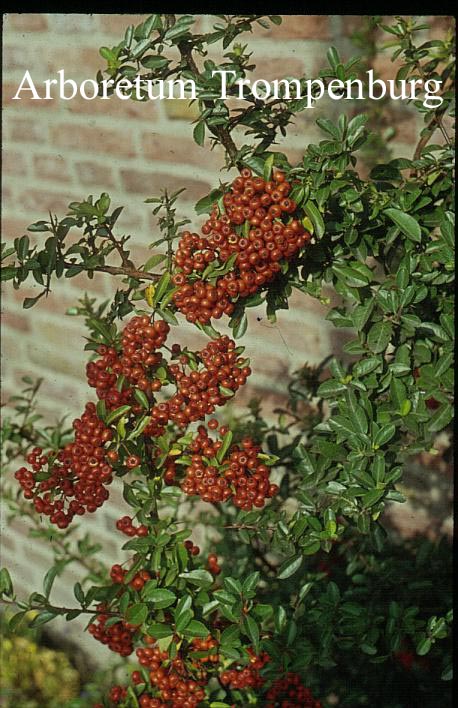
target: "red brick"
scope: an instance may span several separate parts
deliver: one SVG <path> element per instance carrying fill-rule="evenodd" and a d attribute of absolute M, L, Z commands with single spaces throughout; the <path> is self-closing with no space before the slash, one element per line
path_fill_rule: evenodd
<path fill-rule="evenodd" d="M 257 336 L 262 344 L 268 338 L 273 348 L 283 357 L 287 358 L 295 356 L 297 352 L 305 351 L 310 359 L 316 360 L 325 355 L 326 343 L 327 338 L 323 327 L 318 325 L 316 322 L 312 324 L 304 318 L 299 318 L 293 321 L 285 319 L 280 311 L 277 316 L 278 320 L 276 324 L 271 324 L 264 320 L 258 323 L 258 329 L 252 329 L 252 334 Z"/>
<path fill-rule="evenodd" d="M 6 184 L 4 184 L 3 183 L 1 192 L 2 194 L 2 199 L 4 203 L 12 201 L 12 197 L 13 193 L 12 188 Z"/>
<path fill-rule="evenodd" d="M 147 14 L 111 14 L 105 13 L 99 15 L 100 25 L 102 30 L 117 35 L 124 35 L 125 32 L 128 26 L 132 25 L 136 26 L 145 21 L 149 15 Z"/>
<path fill-rule="evenodd" d="M 416 145 L 418 139 L 417 118 L 416 114 L 408 113 L 407 111 L 403 112 L 393 110 L 395 111 L 391 111 L 391 116 L 392 120 L 388 121 L 389 125 L 392 125 L 395 131 L 394 139 L 400 142 L 413 145 Z"/>
<path fill-rule="evenodd" d="M 20 196 L 19 201 L 25 210 L 30 210 L 34 216 L 33 219 L 47 218 L 48 210 L 62 216 L 67 212 L 69 202 L 73 201 L 71 193 L 66 195 L 59 193 L 54 193 L 47 190 L 40 190 L 28 189 Z"/>
<path fill-rule="evenodd" d="M 352 15 L 346 15 L 341 17 L 342 24 L 343 34 L 349 37 L 355 32 L 359 31 L 363 26 L 363 25 L 369 18 L 368 16 Z"/>
<path fill-rule="evenodd" d="M 7 18 L 13 28 L 21 32 L 37 32 L 46 30 L 48 26 L 47 19 L 44 14 L 32 13 L 12 13 L 7 16 Z"/>
<path fill-rule="evenodd" d="M 34 120 L 26 118 L 15 118 L 9 121 L 11 125 L 10 132 L 11 140 L 18 142 L 36 142 L 43 143 L 46 139 L 46 128 Z"/>
<path fill-rule="evenodd" d="M 6 111 L 12 108 L 21 110 L 26 109 L 30 109 L 34 110 L 43 108 L 47 109 L 51 109 L 54 107 L 58 107 L 58 101 L 38 100 L 33 99 L 30 91 L 21 92 L 17 100 L 13 100 L 13 98 L 16 94 L 21 83 L 20 80 L 16 82 L 4 82 L 2 88 L 2 104 Z M 41 94 L 37 87 L 38 94 L 41 95 Z"/>
<path fill-rule="evenodd" d="M 6 149 L 3 154 L 3 159 L 2 170 L 4 175 L 25 175 L 27 172 L 27 165 L 23 154 L 19 153 L 19 152 Z"/>
<path fill-rule="evenodd" d="M 294 311 L 299 312 L 305 316 L 311 313 L 324 319 L 324 318 L 332 305 L 330 303 L 329 305 L 321 303 L 319 299 L 303 293 L 294 287 L 293 291 L 289 299 L 289 312 L 293 313 Z M 323 293 L 324 297 L 331 297 L 332 293 L 330 290 Z M 283 313 L 280 310 L 280 315 Z"/>
<path fill-rule="evenodd" d="M 311 15 L 301 14 L 299 15 L 281 15 L 282 19 L 282 24 L 278 26 L 270 24 L 270 28 L 267 30 L 258 25 L 253 25 L 254 29 L 254 35 L 263 38 L 270 38 L 274 40 L 281 39 L 317 39 L 324 40 L 330 38 L 329 15 Z"/>
<path fill-rule="evenodd" d="M 101 272 L 96 272 L 93 278 L 90 280 L 84 272 L 67 280 L 72 284 L 73 287 L 78 288 L 81 292 L 81 297 L 86 291 L 103 296 L 107 293 L 107 284 L 111 282 L 111 288 L 114 292 L 114 283 L 119 281 L 119 278 L 114 279 L 114 277 Z"/>
<path fill-rule="evenodd" d="M 8 311 L 3 311 L 1 315 L 2 326 L 3 326 L 24 332 L 30 331 L 30 321 L 26 316 L 20 315 L 14 312 Z M 5 336 L 8 336 L 8 331 L 4 332 Z"/>
<path fill-rule="evenodd" d="M 30 45 L 25 45 L 18 42 L 16 44 L 3 45 L 3 71 L 6 73 L 30 70 L 30 67 L 34 65 L 31 60 L 32 56 L 32 50 Z"/>
<path fill-rule="evenodd" d="M 403 60 L 399 58 L 392 62 L 390 58 L 390 54 L 386 51 L 384 53 L 376 55 L 372 63 L 375 77 L 384 81 L 395 78 L 399 69 L 403 64 Z M 379 93 L 377 85 L 374 89 L 374 93 L 377 97 Z"/>
<path fill-rule="evenodd" d="M 431 29 L 429 33 L 430 38 L 435 39 L 442 39 L 446 36 L 448 32 L 455 32 L 455 26 L 456 18 L 452 16 L 434 16 L 427 19 Z"/>
<path fill-rule="evenodd" d="M 304 75 L 304 65 L 301 60 L 292 58 L 283 59 L 280 61 L 274 56 L 271 58 L 262 58 L 256 59 L 256 69 L 249 77 L 252 83 L 257 79 L 261 78 L 271 82 L 274 79 L 283 79 L 287 77 L 300 78 Z M 291 91 L 291 95 L 295 97 L 295 89 L 293 85 Z"/>
<path fill-rule="evenodd" d="M 64 50 L 60 47 L 48 47 L 45 54 L 41 49 L 40 75 L 43 76 L 42 80 L 47 79 L 59 79 L 57 71 L 63 69 L 65 79 L 72 79 L 78 83 L 85 79 L 96 79 L 97 71 L 106 67 L 106 62 L 101 56 L 98 49 L 98 43 L 95 47 L 93 43 L 88 46 L 81 46 L 80 42 L 76 43 L 71 42 Z M 87 84 L 86 91 L 89 96 L 92 95 L 92 88 Z M 52 87 L 53 93 L 59 87 L 55 85 Z M 68 95 L 70 95 L 70 85 L 68 85 L 67 90 Z M 31 75 L 35 78 L 32 70 Z"/>
<path fill-rule="evenodd" d="M 60 418 L 64 412 L 60 407 L 63 401 L 65 403 L 65 413 L 72 411 L 72 415 L 78 415 L 81 402 L 81 391 L 76 387 L 66 383 L 65 380 L 60 378 L 53 382 L 49 377 L 44 377 L 42 384 L 41 384 L 38 397 L 40 401 L 47 399 L 53 400 L 57 403 L 54 415 L 56 418 Z M 79 372 L 75 371 L 76 379 L 80 373 L 81 382 L 84 386 L 85 380 L 84 368 Z M 21 385 L 21 380 L 22 376 L 27 375 L 24 370 L 18 378 L 18 385 Z M 85 342 L 81 338 L 81 350 Z M 72 421 L 68 421 L 69 426 Z"/>
<path fill-rule="evenodd" d="M 145 21 L 150 15 L 148 14 L 110 14 L 107 13 L 99 15 L 102 30 L 119 36 L 119 41 L 123 37 L 128 26 L 132 25 L 136 26 Z M 191 30 L 194 32 L 199 32 L 201 25 L 201 18 L 196 14 L 196 20 Z M 175 16 L 180 18 L 180 13 Z"/>
<path fill-rule="evenodd" d="M 69 36 L 76 34 L 82 34 L 89 35 L 97 31 L 99 26 L 99 21 L 100 15 L 95 15 L 75 13 L 76 14 L 52 13 L 47 16 L 50 32 L 60 34 L 66 34 Z"/>
<path fill-rule="evenodd" d="M 73 100 L 68 102 L 68 110 L 73 113 L 78 114 L 88 114 L 92 116 L 99 115 L 105 116 L 107 115 L 119 117 L 122 121 L 133 118 L 150 123 L 157 119 L 157 104 L 153 101 L 149 101 L 142 102 L 134 100 L 120 100 L 115 95 L 107 100 L 100 98 L 88 101 L 84 99 L 78 94 Z"/>
<path fill-rule="evenodd" d="M 29 222 L 23 219 L 13 218 L 3 215 L 2 220 L 2 233 L 6 241 L 11 241 L 18 236 L 26 233 L 26 229 L 29 224 Z M 7 296 L 5 292 L 4 297 Z"/>
<path fill-rule="evenodd" d="M 102 189 L 114 186 L 114 180 L 112 168 L 101 164 L 88 160 L 75 163 L 75 167 L 80 183 L 87 186 L 98 186 Z"/>
<path fill-rule="evenodd" d="M 52 140 L 54 144 L 60 147 L 71 149 L 76 149 L 80 152 L 100 152 L 106 154 L 110 153 L 116 155 L 130 157 L 135 154 L 131 134 L 126 131 L 80 125 L 60 124 L 52 129 Z"/>
<path fill-rule="evenodd" d="M 135 265 L 139 266 L 145 263 L 153 254 L 164 253 L 164 251 L 159 249 L 150 249 L 143 243 L 136 242 L 135 239 L 128 242 L 127 247 L 130 252 L 130 258 Z M 150 238 L 152 240 L 156 238 L 155 234 L 151 232 Z"/>
<path fill-rule="evenodd" d="M 65 182 L 69 181 L 68 167 L 62 155 L 43 154 L 34 156 L 34 166 L 36 177 L 54 180 L 57 182 L 65 181 Z"/>
<path fill-rule="evenodd" d="M 140 170 L 129 169 L 127 170 L 121 170 L 121 176 L 124 188 L 130 193 L 135 193 L 147 196 L 158 195 L 162 190 L 166 189 L 170 191 L 185 187 L 186 191 L 182 196 L 188 200 L 197 200 L 204 196 L 210 191 L 210 187 L 207 183 L 200 181 L 187 179 L 156 172 L 148 172 Z"/>
<path fill-rule="evenodd" d="M 223 150 L 217 147 L 210 152 L 207 144 L 204 148 L 199 146 L 190 138 L 184 138 L 156 133 L 144 133 L 142 144 L 145 157 L 153 161 L 163 161 L 175 163 L 181 163 L 194 165 L 200 167 L 204 164 L 206 169 L 219 169 L 224 166 L 224 159 Z"/>

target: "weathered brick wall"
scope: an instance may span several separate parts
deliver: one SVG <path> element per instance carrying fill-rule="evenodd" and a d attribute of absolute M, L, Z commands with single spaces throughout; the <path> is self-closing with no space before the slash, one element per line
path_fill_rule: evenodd
<path fill-rule="evenodd" d="M 62 100 L 45 101 L 11 100 L 27 68 L 36 82 L 55 77 L 59 68 L 76 81 L 94 77 L 104 63 L 98 52 L 99 46 L 117 44 L 129 24 L 137 24 L 145 18 L 141 15 L 11 14 L 5 17 L 4 35 L 3 236 L 7 241 L 23 234 L 29 223 L 47 217 L 48 211 L 64 216 L 68 202 L 109 191 L 114 205 L 126 205 L 118 224 L 121 231 L 132 234 L 133 256 L 145 259 L 147 245 L 156 238 L 157 228 L 149 206 L 143 200 L 165 188 L 187 187 L 178 212 L 194 220 L 193 203 L 228 174 L 219 172 L 222 153 L 201 148 L 192 141 L 190 121 L 196 115 L 184 100 L 154 102 Z M 51 295 L 32 310 L 22 310 L 22 299 L 37 292 L 33 287 L 15 291 L 7 286 L 3 298 L 3 398 L 18 391 L 22 376 L 43 377 L 41 411 L 51 421 L 65 412 L 70 419 L 81 412 L 89 393 L 83 375 L 87 355 L 82 350 L 84 330 L 80 320 L 62 315 L 85 291 L 100 299 L 108 298 L 114 286 L 108 277 L 99 274 L 91 281 L 78 277 L 57 284 Z M 243 405 L 256 392 L 268 409 L 277 404 L 289 374 L 305 362 L 316 363 L 341 346 L 341 338 L 324 319 L 326 308 L 310 298 L 296 292 L 287 312 L 279 312 L 278 325 L 270 325 L 253 310 L 250 314 L 250 329 L 244 340 L 255 374 L 236 400 Z M 267 31 L 259 27 L 247 40 L 258 67 L 256 76 L 268 79 L 315 74 L 325 63 L 326 50 L 332 43 L 346 59 L 355 51 L 348 37 L 361 24 L 361 17 L 286 15 L 283 24 Z M 18 586 L 25 591 L 38 588 L 50 555 L 43 546 L 25 543 L 26 523 L 18 521 L 3 540 L 4 563 L 12 567 Z M 281 147 L 293 160 L 299 160 L 305 144 L 320 138 L 314 122 L 319 115 L 337 116 L 344 104 L 322 99 L 317 107 L 299 115 Z M 392 145 L 398 155 L 412 155 L 417 130 L 409 107 L 390 106 L 397 134 Z M 113 538 L 114 520 L 119 516 L 120 498 L 115 492 L 113 505 L 84 523 L 106 544 L 107 554 L 113 561 L 119 558 Z M 385 78 L 396 75 L 387 54 L 377 60 L 376 70 Z M 177 340 L 187 344 L 196 340 L 195 330 L 187 323 L 176 332 Z M 67 591 L 55 595 L 59 601 L 72 603 L 69 582 Z M 212 19 L 203 15 L 198 19 L 203 30 L 210 28 Z M 436 33 L 444 31 L 442 18 L 434 19 Z"/>

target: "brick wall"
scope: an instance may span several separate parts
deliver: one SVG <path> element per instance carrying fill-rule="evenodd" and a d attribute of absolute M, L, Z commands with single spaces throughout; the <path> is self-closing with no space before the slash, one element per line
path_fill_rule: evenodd
<path fill-rule="evenodd" d="M 76 81 L 93 77 L 104 64 L 98 53 L 99 46 L 117 44 L 129 24 L 139 24 L 143 15 L 11 14 L 5 17 L 4 33 L 3 234 L 7 241 L 23 234 L 28 223 L 46 217 L 49 209 L 63 217 L 68 202 L 109 191 L 113 204 L 126 207 L 118 223 L 121 231 L 132 234 L 133 253 L 141 256 L 158 231 L 145 199 L 163 188 L 187 187 L 179 211 L 193 219 L 193 203 L 228 174 L 220 172 L 221 152 L 202 149 L 192 141 L 190 121 L 196 114 L 183 100 L 141 104 L 130 101 L 51 101 L 11 100 L 27 68 L 37 83 L 53 76 L 59 68 Z M 113 285 L 106 276 L 99 275 L 90 281 L 77 277 L 54 286 L 52 294 L 32 310 L 22 310 L 23 296 L 34 295 L 34 287 L 18 291 L 6 287 L 3 298 L 3 398 L 17 391 L 23 375 L 43 378 L 41 412 L 50 420 L 65 413 L 71 418 L 80 413 L 89 394 L 84 379 L 83 322 L 62 314 L 85 291 L 102 300 L 110 295 Z M 306 361 L 314 364 L 341 347 L 342 340 L 324 319 L 326 308 L 310 298 L 296 292 L 287 312 L 279 312 L 278 325 L 270 325 L 253 309 L 250 314 L 250 327 L 244 341 L 255 371 L 249 384 L 237 395 L 237 404 L 244 405 L 254 393 L 261 395 L 266 409 L 276 406 L 289 374 Z M 333 43 L 346 59 L 355 52 L 348 37 L 361 24 L 361 16 L 286 16 L 282 25 L 266 30 L 259 27 L 252 36 L 246 38 L 258 66 L 257 76 L 269 79 L 314 74 L 325 62 L 326 49 Z M 11 566 L 21 590 L 39 589 L 43 569 L 49 560 L 45 547 L 25 544 L 26 523 L 18 521 L 3 543 L 4 562 Z M 281 148 L 294 160 L 298 160 L 305 145 L 320 136 L 314 122 L 319 115 L 336 116 L 343 104 L 322 99 L 318 108 L 300 114 Z M 416 129 L 409 107 L 388 107 L 398 133 L 392 146 L 397 155 L 412 155 Z M 118 560 L 112 534 L 120 500 L 87 524 L 106 545 L 108 558 Z M 195 330 L 186 323 L 175 336 L 185 344 L 196 342 Z M 377 61 L 377 69 L 385 78 L 396 75 L 387 55 Z M 434 18 L 435 32 L 440 34 L 448 24 L 441 18 Z M 210 27 L 212 18 L 203 15 L 198 18 L 203 31 Z M 64 592 L 57 600 L 71 602 Z"/>

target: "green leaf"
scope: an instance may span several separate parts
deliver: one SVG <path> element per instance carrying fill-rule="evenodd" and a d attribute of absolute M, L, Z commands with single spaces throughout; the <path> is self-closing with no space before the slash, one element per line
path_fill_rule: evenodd
<path fill-rule="evenodd" d="M 198 201 L 195 206 L 195 210 L 198 215 L 208 213 L 212 210 L 213 206 L 223 194 L 223 191 L 220 189 L 214 189 L 209 194 Z"/>
<path fill-rule="evenodd" d="M 339 140 L 341 136 L 339 128 L 332 123 L 332 121 L 327 118 L 320 118 L 316 120 L 316 124 L 325 132 L 329 134 L 330 136 L 336 140 Z"/>
<path fill-rule="evenodd" d="M 277 576 L 278 579 L 285 579 L 293 575 L 300 567 L 302 563 L 302 555 L 293 556 L 284 561 L 280 567 Z"/>
<path fill-rule="evenodd" d="M 157 265 L 166 260 L 167 256 L 164 254 L 154 254 L 146 261 L 143 267 L 143 270 L 148 272 Z"/>
<path fill-rule="evenodd" d="M 230 626 L 223 630 L 221 637 L 221 645 L 231 645 L 238 644 L 240 640 L 240 632 L 238 626 Z"/>
<path fill-rule="evenodd" d="M 189 623 L 183 631 L 184 636 L 192 638 L 197 637 L 206 638 L 210 633 L 208 628 L 201 622 L 197 620 L 193 619 Z"/>
<path fill-rule="evenodd" d="M 43 611 L 38 614 L 30 623 L 29 627 L 34 628 L 40 626 L 52 620 L 57 616 L 55 612 L 49 611 Z"/>
<path fill-rule="evenodd" d="M 171 275 L 167 272 L 162 275 L 157 284 L 154 292 L 153 299 L 153 306 L 155 307 L 160 303 L 163 296 L 168 289 L 169 285 L 171 281 Z"/>
<path fill-rule="evenodd" d="M 332 266 L 332 271 L 350 287 L 360 288 L 365 287 L 369 284 L 370 280 L 364 272 L 364 274 L 353 268 L 347 265 L 336 264 Z"/>
<path fill-rule="evenodd" d="M 148 635 L 157 639 L 165 638 L 173 635 L 174 633 L 173 629 L 170 625 L 166 624 L 158 623 L 153 623 L 147 626 L 147 632 Z"/>
<path fill-rule="evenodd" d="M 340 63 L 340 57 L 338 52 L 336 48 L 332 46 L 328 50 L 326 55 L 330 66 L 335 71 L 337 67 Z"/>
<path fill-rule="evenodd" d="M 27 611 L 20 611 L 12 616 L 9 621 L 8 624 L 8 628 L 10 632 L 15 632 L 17 628 L 21 625 L 23 620 L 27 613 Z"/>
<path fill-rule="evenodd" d="M 44 577 L 43 582 L 43 591 L 46 598 L 48 599 L 55 579 L 57 576 L 61 568 L 56 564 L 48 570 Z"/>
<path fill-rule="evenodd" d="M 114 421 L 122 416 L 129 411 L 130 411 L 131 407 L 130 405 L 124 405 L 119 407 L 107 415 L 105 422 L 108 425 Z"/>
<path fill-rule="evenodd" d="M 374 442 L 374 446 L 380 447 L 388 442 L 394 436 L 396 429 L 394 424 L 390 423 L 382 427 L 375 436 Z"/>
<path fill-rule="evenodd" d="M 6 567 L 0 570 L 0 595 L 4 594 L 12 598 L 13 594 L 13 586 L 11 578 L 9 572 Z"/>
<path fill-rule="evenodd" d="M 25 309 L 29 309 L 34 306 L 39 299 L 40 299 L 41 295 L 39 295 L 35 297 L 26 297 L 23 302 L 23 308 Z"/>
<path fill-rule="evenodd" d="M 176 630 L 181 633 L 187 626 L 193 617 L 193 611 L 189 609 L 182 611 L 176 619 Z"/>
<path fill-rule="evenodd" d="M 250 639 L 252 643 L 256 653 L 259 653 L 259 628 L 255 620 L 250 616 L 248 615 L 243 618 L 243 626 L 245 631 L 247 635 Z"/>
<path fill-rule="evenodd" d="M 193 136 L 194 140 L 197 144 L 201 146 L 204 144 L 205 136 L 205 122 L 203 121 L 199 121 L 196 125 L 193 131 Z"/>
<path fill-rule="evenodd" d="M 415 242 L 421 242 L 421 229 L 416 219 L 398 209 L 390 208 L 383 211 L 409 239 Z"/>
<path fill-rule="evenodd" d="M 454 360 L 454 356 L 452 352 L 446 353 L 441 356 L 438 360 L 435 366 L 435 376 L 438 377 L 442 376 L 452 365 Z"/>
<path fill-rule="evenodd" d="M 135 397 L 138 402 L 147 410 L 149 410 L 150 406 L 149 400 L 148 399 L 146 395 L 143 391 L 139 389 L 135 389 L 134 394 Z"/>
<path fill-rule="evenodd" d="M 320 212 L 315 204 L 309 200 L 304 206 L 304 210 L 307 215 L 310 219 L 314 227 L 314 233 L 318 239 L 322 238 L 325 232 L 325 225 L 322 217 Z"/>
<path fill-rule="evenodd" d="M 364 376 L 370 373 L 380 366 L 382 362 L 379 357 L 367 357 L 369 358 L 362 359 L 355 364 L 352 371 L 353 374 L 358 377 L 360 376 Z"/>
<path fill-rule="evenodd" d="M 234 321 L 232 327 L 233 335 L 235 339 L 241 338 L 245 333 L 247 329 L 248 323 L 246 313 L 244 313 Z"/>
<path fill-rule="evenodd" d="M 334 379 L 329 379 L 331 380 L 324 381 L 319 387 L 317 391 L 317 395 L 323 398 L 335 398 L 340 394 L 346 392 L 347 386 Z"/>
<path fill-rule="evenodd" d="M 142 592 L 142 599 L 151 602 L 155 605 L 155 609 L 162 609 L 168 607 L 174 603 L 176 599 L 175 593 L 167 589 L 150 586 L 150 581 L 144 585 Z"/>
<path fill-rule="evenodd" d="M 417 643 L 416 647 L 416 651 L 419 656 L 423 656 L 427 654 L 430 650 L 432 645 L 431 639 L 428 637 L 424 637 Z"/>
<path fill-rule="evenodd" d="M 213 576 L 207 571 L 203 569 L 198 569 L 187 572 L 179 573 L 179 577 L 184 579 L 193 584 L 203 589 L 205 589 L 209 587 L 213 584 L 214 580 Z"/>
<path fill-rule="evenodd" d="M 152 69 L 156 69 L 161 68 L 169 64 L 170 60 L 165 57 L 158 55 L 150 55 L 146 56 L 143 56 L 141 60 L 141 64 L 146 68 Z"/>
<path fill-rule="evenodd" d="M 365 509 L 373 505 L 381 499 L 385 495 L 385 490 L 381 489 L 373 489 L 368 492 L 362 496 L 362 504 Z"/>
<path fill-rule="evenodd" d="M 432 432 L 438 432 L 445 428 L 449 424 L 453 418 L 453 410 L 452 406 L 448 403 L 444 403 L 435 411 L 430 420 L 427 426 L 428 430 Z"/>
<path fill-rule="evenodd" d="M 142 603 L 135 603 L 129 607 L 126 613 L 126 619 L 130 624 L 137 625 L 142 625 L 145 621 L 148 615 L 148 608 L 146 604 Z"/>
<path fill-rule="evenodd" d="M 233 438 L 233 434 L 230 430 L 224 435 L 221 446 L 216 455 L 216 459 L 221 464 L 231 444 Z"/>
<path fill-rule="evenodd" d="M 392 337 L 392 327 L 391 323 L 384 321 L 386 322 L 379 322 L 374 324 L 369 331 L 367 338 L 367 344 L 370 350 L 376 353 L 380 353 L 386 349 Z"/>
<path fill-rule="evenodd" d="M 1 277 L 1 281 L 6 281 L 11 279 L 15 277 L 17 270 L 17 268 L 13 266 L 5 266 L 7 267 L 3 267 L 0 269 Z"/>
<path fill-rule="evenodd" d="M 75 583 L 73 590 L 74 594 L 76 600 L 82 605 L 86 604 L 85 603 L 85 595 L 82 587 L 80 583 L 79 582 Z"/>
<path fill-rule="evenodd" d="M 272 169 L 274 161 L 274 157 L 275 157 L 273 153 L 270 153 L 264 163 L 263 176 L 264 180 L 268 181 L 271 177 Z"/>
<path fill-rule="evenodd" d="M 247 576 L 247 578 L 243 581 L 242 588 L 242 592 L 245 596 L 251 593 L 256 589 L 260 578 L 260 574 L 259 571 L 256 571 Z"/>

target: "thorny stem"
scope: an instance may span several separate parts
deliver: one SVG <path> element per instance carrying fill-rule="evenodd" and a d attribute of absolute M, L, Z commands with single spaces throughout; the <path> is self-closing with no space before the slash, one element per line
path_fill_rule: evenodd
<path fill-rule="evenodd" d="M 107 273 L 113 275 L 121 275 L 134 278 L 141 280 L 147 280 L 156 281 L 160 279 L 161 275 L 154 273 L 148 273 L 144 271 L 129 267 L 107 266 L 96 266 L 88 270 Z M 64 262 L 64 266 L 68 268 L 72 267 L 74 263 Z"/>
<path fill-rule="evenodd" d="M 173 224 L 173 220 L 170 206 L 170 202 L 168 194 L 167 189 L 165 189 L 165 203 L 167 218 L 167 270 L 170 274 L 172 272 L 173 260 L 173 233 L 170 232 L 170 224 Z"/>
<path fill-rule="evenodd" d="M 121 258 L 122 266 L 126 268 L 130 268 L 134 266 L 128 257 L 128 253 L 124 249 L 120 241 L 117 240 L 114 235 L 111 228 L 108 224 L 104 224 L 107 231 L 109 240 L 113 245 L 119 254 Z"/>
<path fill-rule="evenodd" d="M 439 128 L 445 140 L 450 147 L 451 143 L 450 139 L 442 123 L 442 117 L 439 113 L 432 116 L 425 129 L 427 132 L 419 140 L 414 151 L 413 160 L 417 160 L 421 157 L 421 153 L 428 143 L 433 135 L 435 126 Z"/>
<path fill-rule="evenodd" d="M 27 611 L 34 610 L 40 611 L 45 610 L 52 611 L 58 614 L 65 614 L 73 612 L 98 615 L 101 614 L 101 610 L 95 610 L 76 608 L 59 607 L 47 603 L 44 605 L 32 605 L 28 606 Z M 7 600 L 1 597 L 0 603 L 11 606 L 16 606 L 19 604 L 14 600 Z M 103 615 L 114 616 L 118 616 L 119 613 L 103 610 Z"/>
<path fill-rule="evenodd" d="M 231 159 L 233 164 L 238 164 L 236 159 L 238 152 L 237 147 L 235 144 L 227 127 L 223 125 L 218 125 L 216 126 L 212 126 L 211 130 L 217 137 Z M 198 77 L 201 75 L 193 57 L 192 52 L 192 47 L 188 42 L 184 41 L 178 44 L 178 48 L 181 56 L 187 63 L 192 72 Z M 203 103 L 207 109 L 212 109 L 215 103 L 211 100 L 204 100 Z"/>

